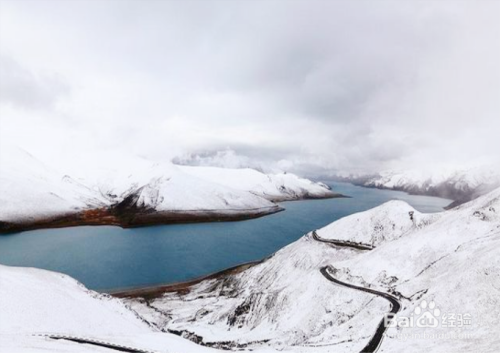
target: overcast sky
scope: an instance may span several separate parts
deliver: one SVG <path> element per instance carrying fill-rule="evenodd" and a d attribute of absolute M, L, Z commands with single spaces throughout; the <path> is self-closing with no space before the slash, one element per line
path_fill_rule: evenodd
<path fill-rule="evenodd" d="M 62 164 L 89 151 L 117 151 L 158 160 L 185 160 L 192 154 L 191 162 L 239 165 L 260 165 L 266 168 L 279 168 L 310 175 L 334 171 L 372 171 L 439 166 L 465 166 L 493 161 L 500 153 L 500 1 L 334 1 L 162 1 L 95 1 L 0 0 L 0 137 L 3 142 L 15 143 L 35 154 Z"/>

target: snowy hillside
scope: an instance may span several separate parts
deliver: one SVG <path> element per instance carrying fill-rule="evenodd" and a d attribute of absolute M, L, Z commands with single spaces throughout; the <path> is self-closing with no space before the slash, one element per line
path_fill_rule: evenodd
<path fill-rule="evenodd" d="M 402 172 L 388 171 L 373 175 L 350 175 L 336 176 L 335 179 L 350 182 L 354 184 L 363 186 L 404 191 L 413 194 L 418 194 L 442 197 L 455 200 L 449 207 L 450 208 L 471 200 L 492 190 L 500 185 L 500 167 L 495 165 L 485 166 L 459 170 L 450 170 L 438 172 L 406 171 Z"/>
<path fill-rule="evenodd" d="M 359 352 L 375 341 L 381 352 L 496 352 L 500 350 L 497 334 L 500 328 L 500 249 L 500 188 L 488 194 L 454 209 L 437 214 L 422 214 L 401 201 L 392 201 L 368 211 L 351 215 L 305 236 L 279 251 L 268 259 L 241 272 L 203 281 L 185 290 L 165 294 L 154 299 L 118 299 L 90 291 L 68 276 L 42 270 L 0 266 L 0 351 L 17 352 L 93 352 L 124 348 L 139 352 L 207 352 L 228 349 L 261 352 Z M 397 314 L 395 323 L 405 318 L 417 320 L 435 318 L 432 325 L 400 327 L 382 327 L 384 314 L 394 310 Z M 361 250 L 347 243 L 372 243 L 373 249 Z M 381 326 L 385 334 L 378 341 L 376 333 Z"/>
<path fill-rule="evenodd" d="M 430 312 L 445 324 L 451 318 L 473 317 L 464 327 L 432 327 L 388 328 L 381 347 L 383 352 L 439 352 L 450 351 L 473 352 L 495 352 L 500 350 L 500 342 L 496 337 L 500 327 L 500 306 L 498 302 L 500 287 L 500 188 L 460 207 L 437 214 L 422 214 L 403 202 L 392 201 L 371 210 L 349 216 L 306 236 L 279 251 L 267 260 L 240 273 L 202 282 L 181 293 L 167 293 L 162 297 L 146 301 L 133 299 L 127 300 L 145 319 L 164 329 L 206 342 L 219 342 L 226 347 L 259 349 L 269 346 L 303 352 L 350 352 L 363 350 L 374 336 L 384 315 L 392 308 L 384 294 L 401 304 L 399 315 L 418 318 L 421 313 L 428 315 L 427 302 L 439 309 Z M 342 241 L 373 244 L 373 250 L 360 250 Z M 442 339 L 427 339 L 417 336 L 424 333 L 441 335 Z M 347 285 L 377 291 L 376 295 Z M 342 282 L 333 283 L 327 276 Z"/>
<path fill-rule="evenodd" d="M 55 170 L 19 148 L 2 146 L 0 160 L 0 231 L 11 231 L 35 228 L 89 224 L 109 224 L 125 226 L 200 221 L 234 220 L 260 216 L 283 210 L 274 201 L 332 197 L 338 196 L 325 185 L 300 178 L 294 175 L 266 175 L 251 169 L 236 170 L 204 167 L 180 167 L 167 162 L 158 163 L 139 158 L 111 159 L 107 156 L 100 156 L 91 166 L 83 165 L 78 172 Z"/>
<path fill-rule="evenodd" d="M 181 170 L 189 174 L 208 181 L 221 184 L 235 189 L 248 191 L 272 201 L 279 201 L 312 198 L 310 199 L 328 197 L 331 193 L 329 187 L 322 183 L 313 182 L 307 179 L 304 179 L 292 174 L 283 173 L 279 174 L 264 174 L 256 170 L 247 168 L 241 169 L 231 169 L 212 167 L 200 167 L 180 166 Z"/>
<path fill-rule="evenodd" d="M 170 334 L 161 332 L 147 323 L 117 299 L 88 290 L 72 278 L 58 273 L 35 269 L 0 266 L 0 351 L 12 353 L 45 352 L 113 352 L 91 342 L 104 342 L 111 345 L 122 346 L 150 352 L 211 352 L 208 348 L 200 347 L 191 342 Z M 76 338 L 87 341 L 85 344 L 67 340 L 50 339 L 60 336 Z"/>
<path fill-rule="evenodd" d="M 106 200 L 89 188 L 74 179 L 55 170 L 38 160 L 27 152 L 19 148 L 2 146 L 0 150 L 0 222 L 17 221 L 27 221 L 69 214 L 90 208 L 97 208 L 109 205 Z"/>

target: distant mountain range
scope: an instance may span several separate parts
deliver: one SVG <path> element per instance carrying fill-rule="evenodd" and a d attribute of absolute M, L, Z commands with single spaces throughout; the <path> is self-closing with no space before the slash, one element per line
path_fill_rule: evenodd
<path fill-rule="evenodd" d="M 450 171 L 443 173 L 427 173 L 419 171 L 405 171 L 401 172 L 393 171 L 388 171 L 377 174 L 338 174 L 333 177 L 333 180 L 349 182 L 360 186 L 403 191 L 410 194 L 436 196 L 455 200 L 446 208 L 452 208 L 463 203 L 474 199 L 500 186 L 500 167 L 494 166 L 481 167 Z"/>

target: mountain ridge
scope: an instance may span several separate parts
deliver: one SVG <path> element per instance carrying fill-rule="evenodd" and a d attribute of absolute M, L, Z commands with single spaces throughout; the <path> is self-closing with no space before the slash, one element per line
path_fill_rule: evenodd
<path fill-rule="evenodd" d="M 445 209 L 450 209 L 464 203 L 472 200 L 491 191 L 500 186 L 500 167 L 497 165 L 490 165 L 464 169 L 452 169 L 441 173 L 431 172 L 424 172 L 415 170 L 401 171 L 386 171 L 379 173 L 355 174 L 338 174 L 329 178 L 338 181 L 348 182 L 356 185 L 365 187 L 394 190 L 406 192 L 413 195 L 423 195 L 440 197 L 453 200 Z"/>
<path fill-rule="evenodd" d="M 139 158 L 124 157 L 112 166 L 87 170 L 83 177 L 78 174 L 58 171 L 18 148 L 1 148 L 0 153 L 0 233 L 14 232 L 31 229 L 88 225 L 111 225 L 130 227 L 157 224 L 239 220 L 263 216 L 284 210 L 275 202 L 308 198 L 325 198 L 342 197 L 323 184 L 317 183 L 289 174 L 266 175 L 254 170 L 237 170 L 218 168 L 198 167 L 190 168 L 177 166 L 168 162 L 158 163 Z M 106 158 L 101 156 L 101 163 L 106 165 Z"/>

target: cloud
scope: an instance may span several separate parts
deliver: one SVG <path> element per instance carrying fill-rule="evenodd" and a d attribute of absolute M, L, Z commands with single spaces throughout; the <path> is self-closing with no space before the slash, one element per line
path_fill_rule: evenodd
<path fill-rule="evenodd" d="M 222 151 L 210 152 L 206 152 L 198 154 L 193 153 L 186 155 L 174 158 L 173 162 L 180 165 L 203 166 L 210 166 L 228 168 L 248 168 L 261 169 L 259 165 L 255 164 L 247 157 L 236 154 L 234 150 L 227 149 Z"/>
<path fill-rule="evenodd" d="M 37 75 L 24 68 L 12 59 L 0 55 L 0 104 L 10 104 L 20 108 L 33 109 L 52 109 L 61 96 L 69 93 L 69 87 L 62 78 L 55 75 L 45 75 L 41 74 Z"/>
<path fill-rule="evenodd" d="M 0 137 L 12 140 L 29 150 L 36 150 L 63 163 L 84 150 L 115 150 L 156 159 L 195 159 L 190 162 L 262 167 L 269 170 L 284 169 L 310 175 L 339 171 L 377 171 L 389 168 L 418 168 L 430 165 L 465 165 L 498 159 L 500 72 L 500 24 L 497 19 L 500 3 L 493 1 L 314 1 L 182 1 L 8 1 L 2 0 L 0 15 L 0 50 L 7 59 L 1 61 Z"/>

